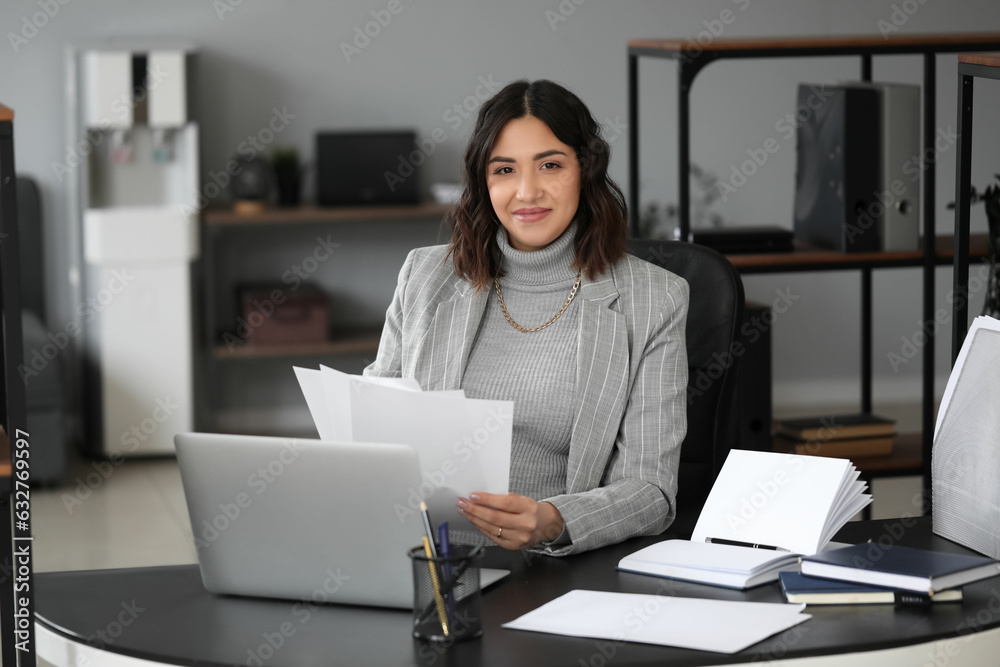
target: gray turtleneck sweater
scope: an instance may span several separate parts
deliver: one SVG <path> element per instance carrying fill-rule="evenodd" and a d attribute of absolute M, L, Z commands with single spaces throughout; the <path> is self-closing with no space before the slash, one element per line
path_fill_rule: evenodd
<path fill-rule="evenodd" d="M 488 302 L 471 350 L 462 385 L 468 397 L 514 401 L 510 480 L 510 491 L 539 500 L 566 493 L 568 456 L 575 406 L 580 308 L 575 302 L 551 325 L 539 331 L 527 333 L 516 330 L 504 317 L 494 290 Z M 503 257 L 503 274 L 499 281 L 509 316 L 522 327 L 532 328 L 547 322 L 564 304 L 578 275 L 572 268 L 576 222 L 544 249 L 531 252 L 519 251 L 510 246 L 505 229 L 498 230 L 497 241 Z"/>

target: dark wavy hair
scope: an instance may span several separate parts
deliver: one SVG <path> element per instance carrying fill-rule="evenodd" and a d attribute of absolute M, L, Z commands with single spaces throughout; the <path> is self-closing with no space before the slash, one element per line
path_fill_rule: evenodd
<path fill-rule="evenodd" d="M 501 254 L 496 241 L 496 233 L 501 224 L 493 209 L 486 182 L 487 164 L 498 136 L 509 121 L 529 116 L 543 121 L 560 141 L 575 150 L 581 172 L 580 199 L 576 216 L 577 226 L 573 267 L 590 279 L 599 275 L 625 254 L 627 247 L 627 209 L 622 191 L 607 175 L 611 148 L 602 136 L 601 127 L 581 100 L 567 89 L 549 80 L 518 80 L 507 85 L 481 106 L 462 164 L 464 188 L 459 203 L 448 215 L 452 236 L 449 251 L 457 275 L 469 281 L 478 291 L 491 283 L 501 270 Z"/>

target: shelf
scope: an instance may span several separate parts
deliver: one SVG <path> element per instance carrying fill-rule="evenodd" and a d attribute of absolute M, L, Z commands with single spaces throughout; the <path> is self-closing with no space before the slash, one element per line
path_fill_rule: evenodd
<path fill-rule="evenodd" d="M 719 57 L 733 57 L 734 52 L 761 53 L 816 55 L 833 54 L 842 51 L 852 53 L 862 50 L 872 53 L 892 53 L 901 50 L 915 52 L 927 49 L 961 47 L 973 49 L 973 45 L 994 45 L 1000 42 L 1000 33 L 945 33 L 898 35 L 849 35 L 833 36 L 823 35 L 788 38 L 777 38 L 773 37 L 716 39 L 706 47 L 691 39 L 636 39 L 628 41 L 629 50 L 642 50 L 644 55 L 683 53 L 721 52 Z"/>
<path fill-rule="evenodd" d="M 922 473 L 923 458 L 922 453 L 922 435 L 918 433 L 900 433 L 895 436 L 892 453 L 884 456 L 855 457 L 850 460 L 862 474 L 875 477 L 886 476 L 918 475 Z"/>
<path fill-rule="evenodd" d="M 847 253 L 817 248 L 796 242 L 793 252 L 758 254 L 730 254 L 726 257 L 741 274 L 807 271 L 844 270 L 862 268 L 923 267 L 924 257 L 923 248 L 913 251 Z M 953 262 L 953 237 L 941 235 L 936 238 L 936 265 L 947 265 Z M 970 237 L 970 258 L 981 258 L 987 255 L 987 234 L 977 234 Z"/>
<path fill-rule="evenodd" d="M 230 209 L 211 209 L 205 212 L 203 218 L 206 226 L 235 226 L 254 225 L 353 222 L 364 220 L 386 220 L 419 219 L 443 217 L 453 206 L 429 202 L 415 205 L 348 207 L 322 207 L 310 206 L 283 208 L 269 208 L 259 213 L 245 214 L 237 213 Z"/>
<path fill-rule="evenodd" d="M 958 56 L 959 63 L 963 63 L 987 67 L 1000 68 L 1000 53 L 963 53 Z"/>
<path fill-rule="evenodd" d="M 381 327 L 377 329 L 369 329 L 340 334 L 333 340 L 324 343 L 273 345 L 258 345 L 248 344 L 236 346 L 231 350 L 227 345 L 221 344 L 213 347 L 213 356 L 219 360 L 270 359 L 311 356 L 332 356 L 367 353 L 377 353 L 381 332 Z"/>

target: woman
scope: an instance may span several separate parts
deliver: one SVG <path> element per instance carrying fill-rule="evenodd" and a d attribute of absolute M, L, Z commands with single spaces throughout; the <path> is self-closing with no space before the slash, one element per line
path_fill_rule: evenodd
<path fill-rule="evenodd" d="M 687 382 L 685 331 L 689 287 L 680 277 L 626 254 L 627 215 L 622 193 L 607 175 L 609 148 L 588 108 L 572 93 L 549 80 L 511 82 L 482 106 L 463 160 L 464 193 L 451 216 L 451 245 L 416 249 L 406 258 L 385 324 L 376 361 L 365 370 L 366 375 L 415 377 L 425 390 L 464 389 L 468 397 L 515 401 L 509 495 L 474 493 L 457 501 L 460 511 L 492 541 L 509 549 L 533 548 L 552 555 L 576 553 L 640 535 L 661 533 L 674 519 L 679 450 L 686 428 L 685 394 Z"/>

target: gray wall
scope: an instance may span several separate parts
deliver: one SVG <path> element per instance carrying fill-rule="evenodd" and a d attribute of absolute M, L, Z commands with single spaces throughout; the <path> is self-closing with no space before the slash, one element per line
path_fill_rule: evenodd
<path fill-rule="evenodd" d="M 193 86 L 193 112 L 201 127 L 201 178 L 222 168 L 244 139 L 266 125 L 276 107 L 296 116 L 275 143 L 297 146 L 310 159 L 314 133 L 319 128 L 415 127 L 422 137 L 439 128 L 448 136 L 425 164 L 425 182 L 458 179 L 458 161 L 472 123 L 448 111 L 491 81 L 501 85 L 515 78 L 552 78 L 575 90 L 608 127 L 614 143 L 613 176 L 626 187 L 626 41 L 638 37 L 693 37 L 729 9 L 734 17 L 722 36 L 878 34 L 880 21 L 898 23 L 898 34 L 982 30 L 1000 26 L 1000 4 L 992 0 L 874 0 L 697 0 L 660 2 L 559 0 L 488 2 L 481 0 L 401 1 L 402 10 L 349 63 L 341 48 L 389 1 L 342 3 L 247 0 L 177 0 L 170 2 L 122 0 L 68 1 L 25 43 L 11 44 L 10 31 L 19 32 L 41 8 L 37 0 L 0 3 L 0 24 L 8 42 L 0 46 L 0 100 L 16 110 L 17 169 L 41 180 L 49 245 L 46 266 L 52 323 L 59 329 L 76 309 L 69 271 L 78 261 L 67 248 L 66 191 L 51 167 L 66 157 L 64 48 L 69 44 L 114 38 L 184 37 L 199 46 Z M 751 277 L 746 280 L 748 298 L 769 303 L 780 289 L 802 297 L 775 326 L 775 398 L 778 405 L 857 400 L 858 277 L 847 273 Z M 774 123 L 794 108 L 796 83 L 858 77 L 857 59 L 725 62 L 713 64 L 698 77 L 693 94 L 693 161 L 724 177 L 775 132 Z M 886 357 L 919 329 L 921 280 L 919 270 L 894 270 L 875 273 L 875 346 L 876 402 L 915 400 L 919 395 L 919 360 L 892 369 Z M 668 61 L 642 61 L 642 201 L 676 202 L 674 73 Z M 791 228 L 794 174 L 794 140 L 782 141 L 780 149 L 737 193 L 713 209 L 731 225 L 776 224 Z M 996 86 L 978 84 L 974 181 L 981 184 L 999 170 L 1000 135 L 986 122 L 1000 99 Z M 405 245 L 437 242 L 438 229 L 431 227 L 402 239 L 387 239 L 370 261 L 371 268 L 391 286 Z M 938 124 L 943 130 L 955 125 L 955 58 L 949 55 L 938 59 Z M 953 198 L 954 149 L 940 155 L 937 187 L 939 229 L 949 229 L 953 218 L 944 205 Z M 875 78 L 919 83 L 922 64 L 917 56 L 876 59 Z M 946 376 L 950 343 L 947 333 L 938 340 L 937 372 Z M 938 271 L 938 303 L 944 306 L 951 272 Z M 986 229 L 982 211 L 975 209 L 974 231 Z M 903 22 L 902 4 L 914 12 Z M 980 294 L 971 308 L 978 313 Z"/>

